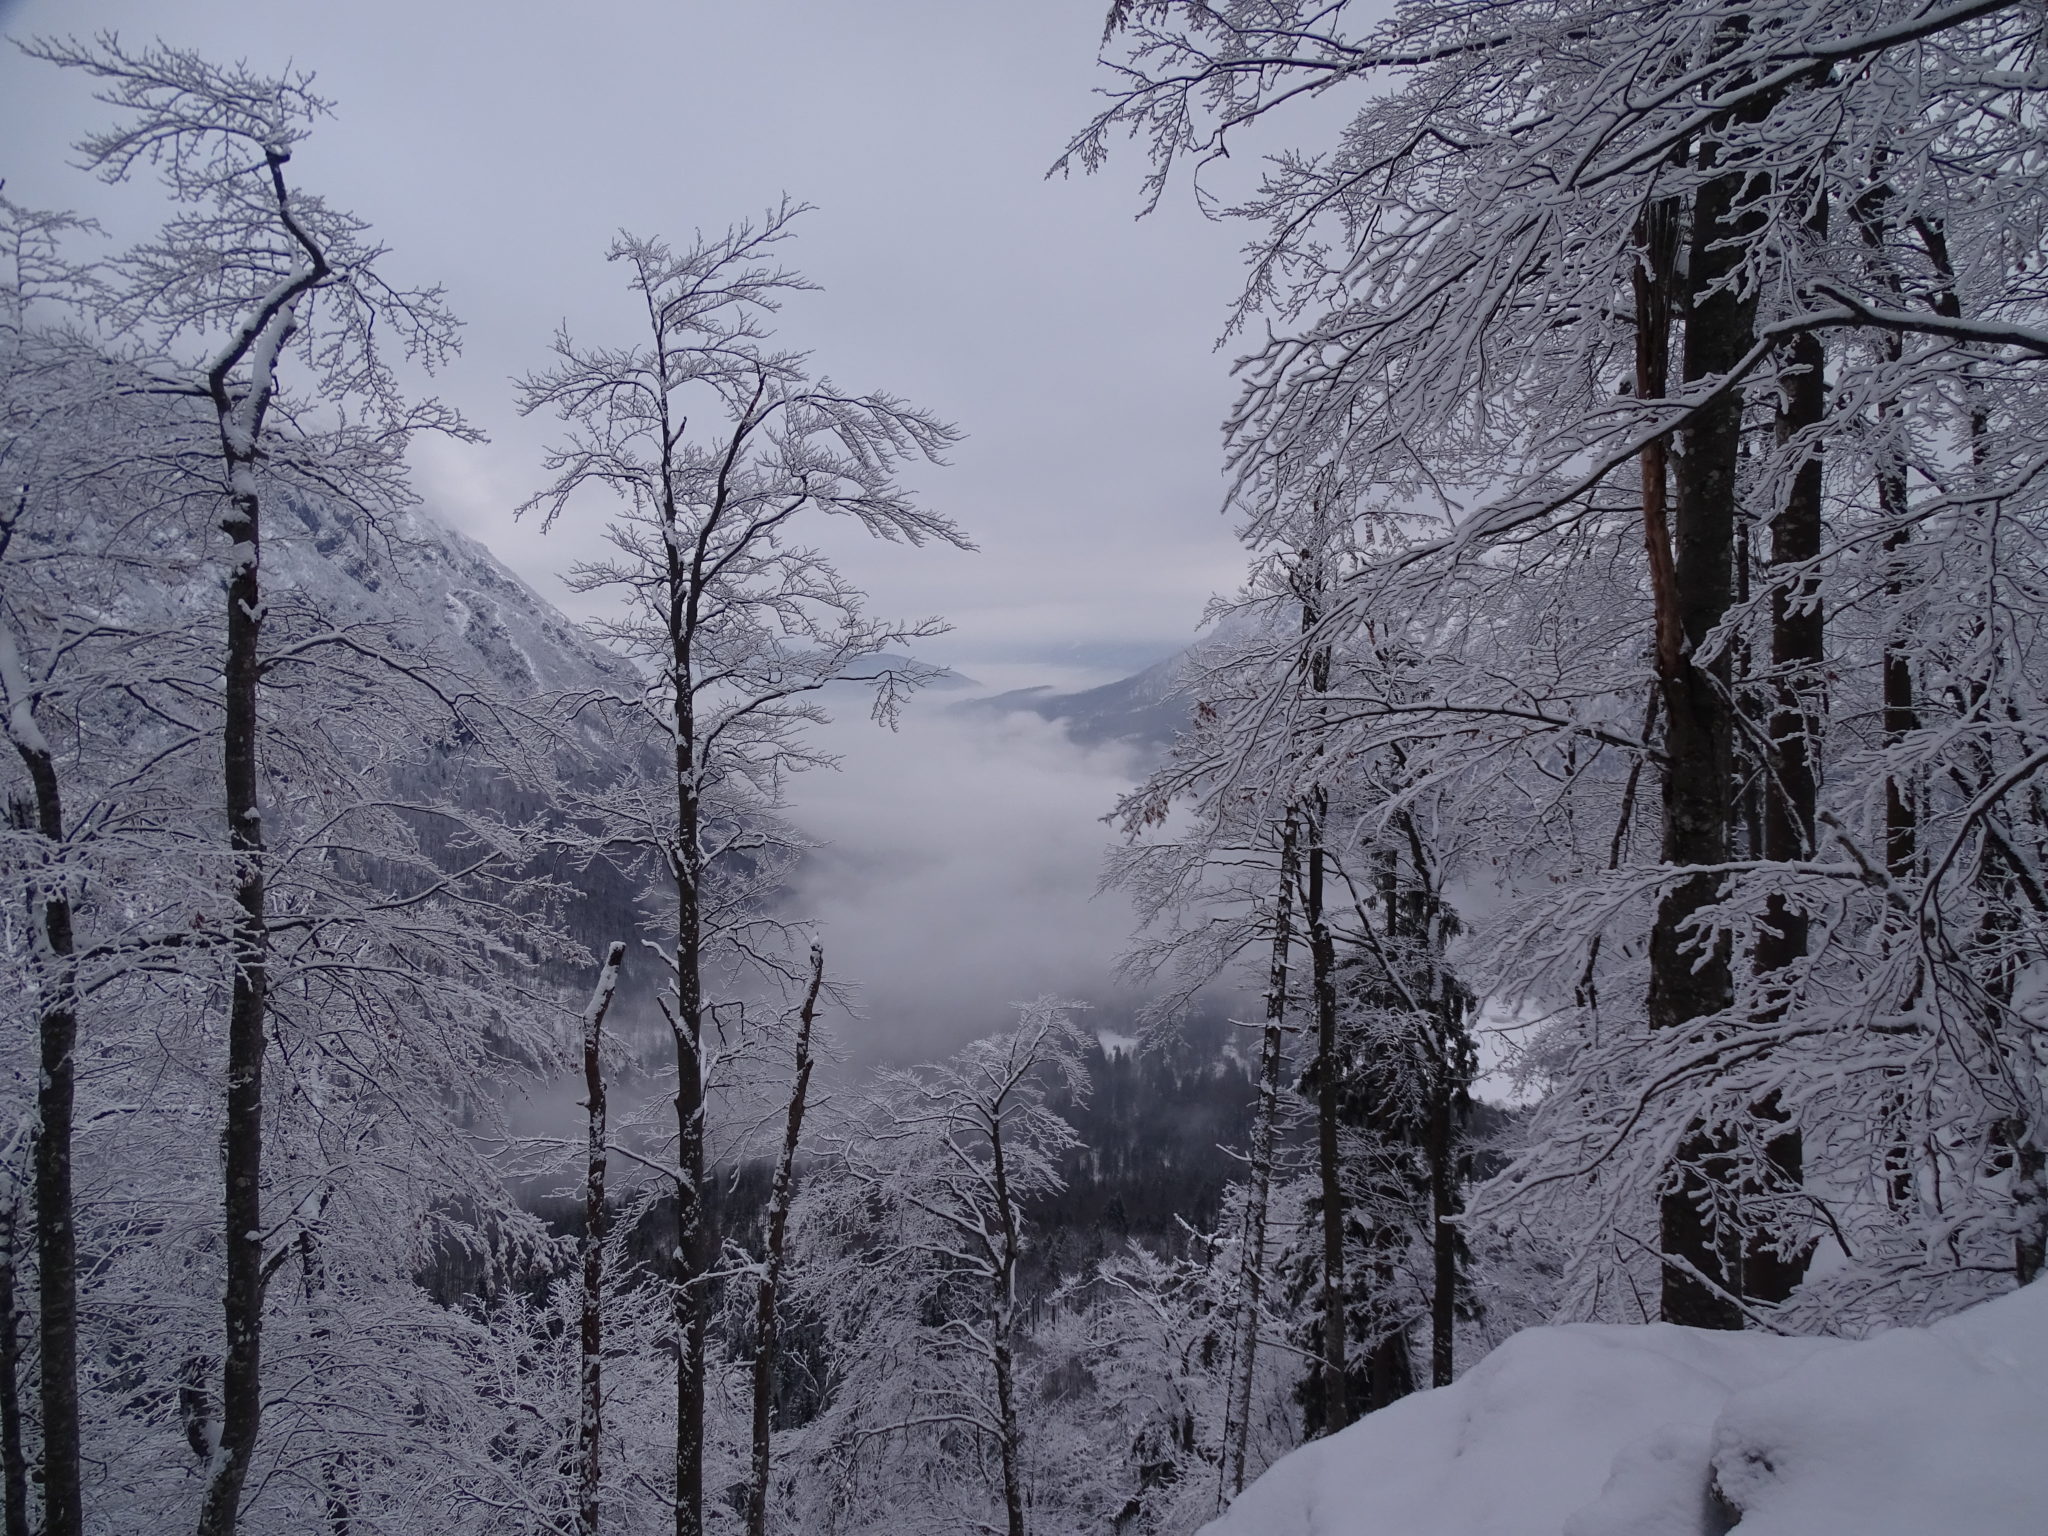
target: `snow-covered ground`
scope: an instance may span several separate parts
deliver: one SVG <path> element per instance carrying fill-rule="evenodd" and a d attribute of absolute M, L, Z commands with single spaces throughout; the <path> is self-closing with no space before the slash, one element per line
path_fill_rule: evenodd
<path fill-rule="evenodd" d="M 1900 1329 L 1860 1342 L 1714 1333 L 1668 1326 L 1577 1325 L 1529 1330 L 1511 1339 L 1453 1386 L 1408 1398 L 1332 1438 L 1295 1450 L 1256 1482 L 1204 1536 L 1724 1536 L 2041 1536 L 2048 1531 L 2048 1284 L 2037 1284 L 1923 1329 Z"/>

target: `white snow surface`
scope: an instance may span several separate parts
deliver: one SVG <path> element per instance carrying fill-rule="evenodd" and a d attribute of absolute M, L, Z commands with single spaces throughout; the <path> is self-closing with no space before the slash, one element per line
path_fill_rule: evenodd
<path fill-rule="evenodd" d="M 1452 1386 L 1415 1395 L 1280 1460 L 1203 1536 L 1726 1536 L 2045 1536 L 2048 1521 L 2048 1284 L 2036 1284 L 1925 1328 L 1901 1328 L 1860 1342 L 1711 1332 L 1664 1325 L 1573 1325 L 1528 1330 L 1510 1339 Z"/>

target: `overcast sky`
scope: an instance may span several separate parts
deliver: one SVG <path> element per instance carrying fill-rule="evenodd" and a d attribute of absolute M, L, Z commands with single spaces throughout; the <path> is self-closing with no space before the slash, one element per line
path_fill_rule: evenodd
<path fill-rule="evenodd" d="M 511 377 L 544 364 L 552 328 L 563 319 L 586 342 L 631 338 L 632 314 L 602 250 L 619 226 L 681 242 L 790 197 L 817 205 L 786 254 L 824 288 L 787 306 L 780 329 L 843 388 L 891 390 L 956 422 L 967 434 L 949 466 L 914 482 L 980 544 L 979 554 L 832 544 L 883 614 L 946 614 L 958 628 L 926 653 L 995 686 L 1090 684 L 1135 670 L 1190 640 L 1207 596 L 1235 583 L 1242 561 L 1221 513 L 1217 426 L 1229 399 L 1228 356 L 1212 347 L 1239 278 L 1236 230 L 1203 220 L 1183 198 L 1138 221 L 1139 157 L 1127 153 L 1102 177 L 1046 181 L 1044 172 L 1092 109 L 1103 0 L 602 0 L 570 7 L 519 0 L 0 0 L 0 27 L 13 36 L 117 30 L 132 44 L 155 37 L 266 71 L 310 67 L 339 110 L 294 157 L 299 182 L 366 218 L 392 250 L 395 278 L 442 282 L 467 325 L 464 356 L 435 386 L 493 439 L 481 448 L 421 447 L 417 479 L 433 507 L 496 550 L 550 600 L 574 608 L 556 573 L 590 550 L 594 527 L 542 536 L 510 513 L 537 485 L 551 423 L 513 414 Z M 1099 820 L 1140 767 L 1127 753 L 1079 751 L 1037 720 L 967 722 L 925 707 L 898 738 L 837 726 L 847 771 L 799 785 L 797 819 L 836 847 L 814 863 L 801 904 L 821 917 L 839 969 L 867 985 L 869 1046 L 886 1054 L 942 1045 L 1001 1024 L 1009 1002 L 1046 990 L 1107 997 L 1109 963 L 1130 929 L 1125 904 L 1092 894 L 1108 832 Z M 16 201 L 95 213 L 117 239 L 146 233 L 165 213 L 153 185 L 104 188 L 67 166 L 69 143 L 108 120 L 84 79 L 0 50 L 0 173 Z"/>
<path fill-rule="evenodd" d="M 518 0 L 0 0 L 0 23 L 12 36 L 117 29 L 132 43 L 154 37 L 267 70 L 307 66 L 339 108 L 294 162 L 300 181 L 371 221 L 405 280 L 443 281 L 467 325 L 465 354 L 436 387 L 493 438 L 484 448 L 423 447 L 418 472 L 431 501 L 556 601 L 578 537 L 514 526 L 509 510 L 534 489 L 549 423 L 515 416 L 509 377 L 539 365 L 559 319 L 593 341 L 631 324 L 603 246 L 619 226 L 680 240 L 755 213 L 784 194 L 816 205 L 787 254 L 825 288 L 787 307 L 781 333 L 844 387 L 894 391 L 958 423 L 968 435 L 948 468 L 916 479 L 982 545 L 980 554 L 848 549 L 842 558 L 886 613 L 945 613 L 958 627 L 939 656 L 1002 685 L 1125 672 L 1186 642 L 1209 592 L 1232 583 L 1239 562 L 1218 505 L 1217 424 L 1228 401 L 1227 356 L 1212 350 L 1238 272 L 1236 232 L 1196 215 L 1184 199 L 1139 221 L 1135 155 L 1096 178 L 1045 181 L 1044 172 L 1091 109 L 1103 0 L 600 0 L 569 7 Z M 139 233 L 163 213 L 148 184 L 106 190 L 65 167 L 67 143 L 107 118 L 81 79 L 9 53 L 0 58 L 0 171 L 17 201 L 89 209 L 120 233 Z"/>

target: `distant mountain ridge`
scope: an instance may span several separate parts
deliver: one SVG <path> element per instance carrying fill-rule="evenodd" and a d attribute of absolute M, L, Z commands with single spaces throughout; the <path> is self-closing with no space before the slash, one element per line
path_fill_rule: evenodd
<path fill-rule="evenodd" d="M 957 712 L 984 714 L 1031 713 L 1063 725 L 1071 738 L 1082 746 L 1097 746 L 1118 741 L 1163 751 L 1186 725 L 1191 706 L 1180 690 L 1187 653 L 1183 650 L 1131 675 L 1091 689 L 1063 693 L 1044 686 L 1020 689 L 952 705 Z"/>

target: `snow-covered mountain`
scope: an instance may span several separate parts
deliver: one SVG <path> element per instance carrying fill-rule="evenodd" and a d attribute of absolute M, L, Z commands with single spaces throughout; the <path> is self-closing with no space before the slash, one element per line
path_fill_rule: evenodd
<path fill-rule="evenodd" d="M 281 492 L 266 542 L 266 573 L 271 584 L 299 588 L 332 620 L 401 625 L 457 667 L 520 694 L 631 683 L 632 667 L 591 639 L 480 544 L 421 507 L 366 523 L 353 509 Z"/>

